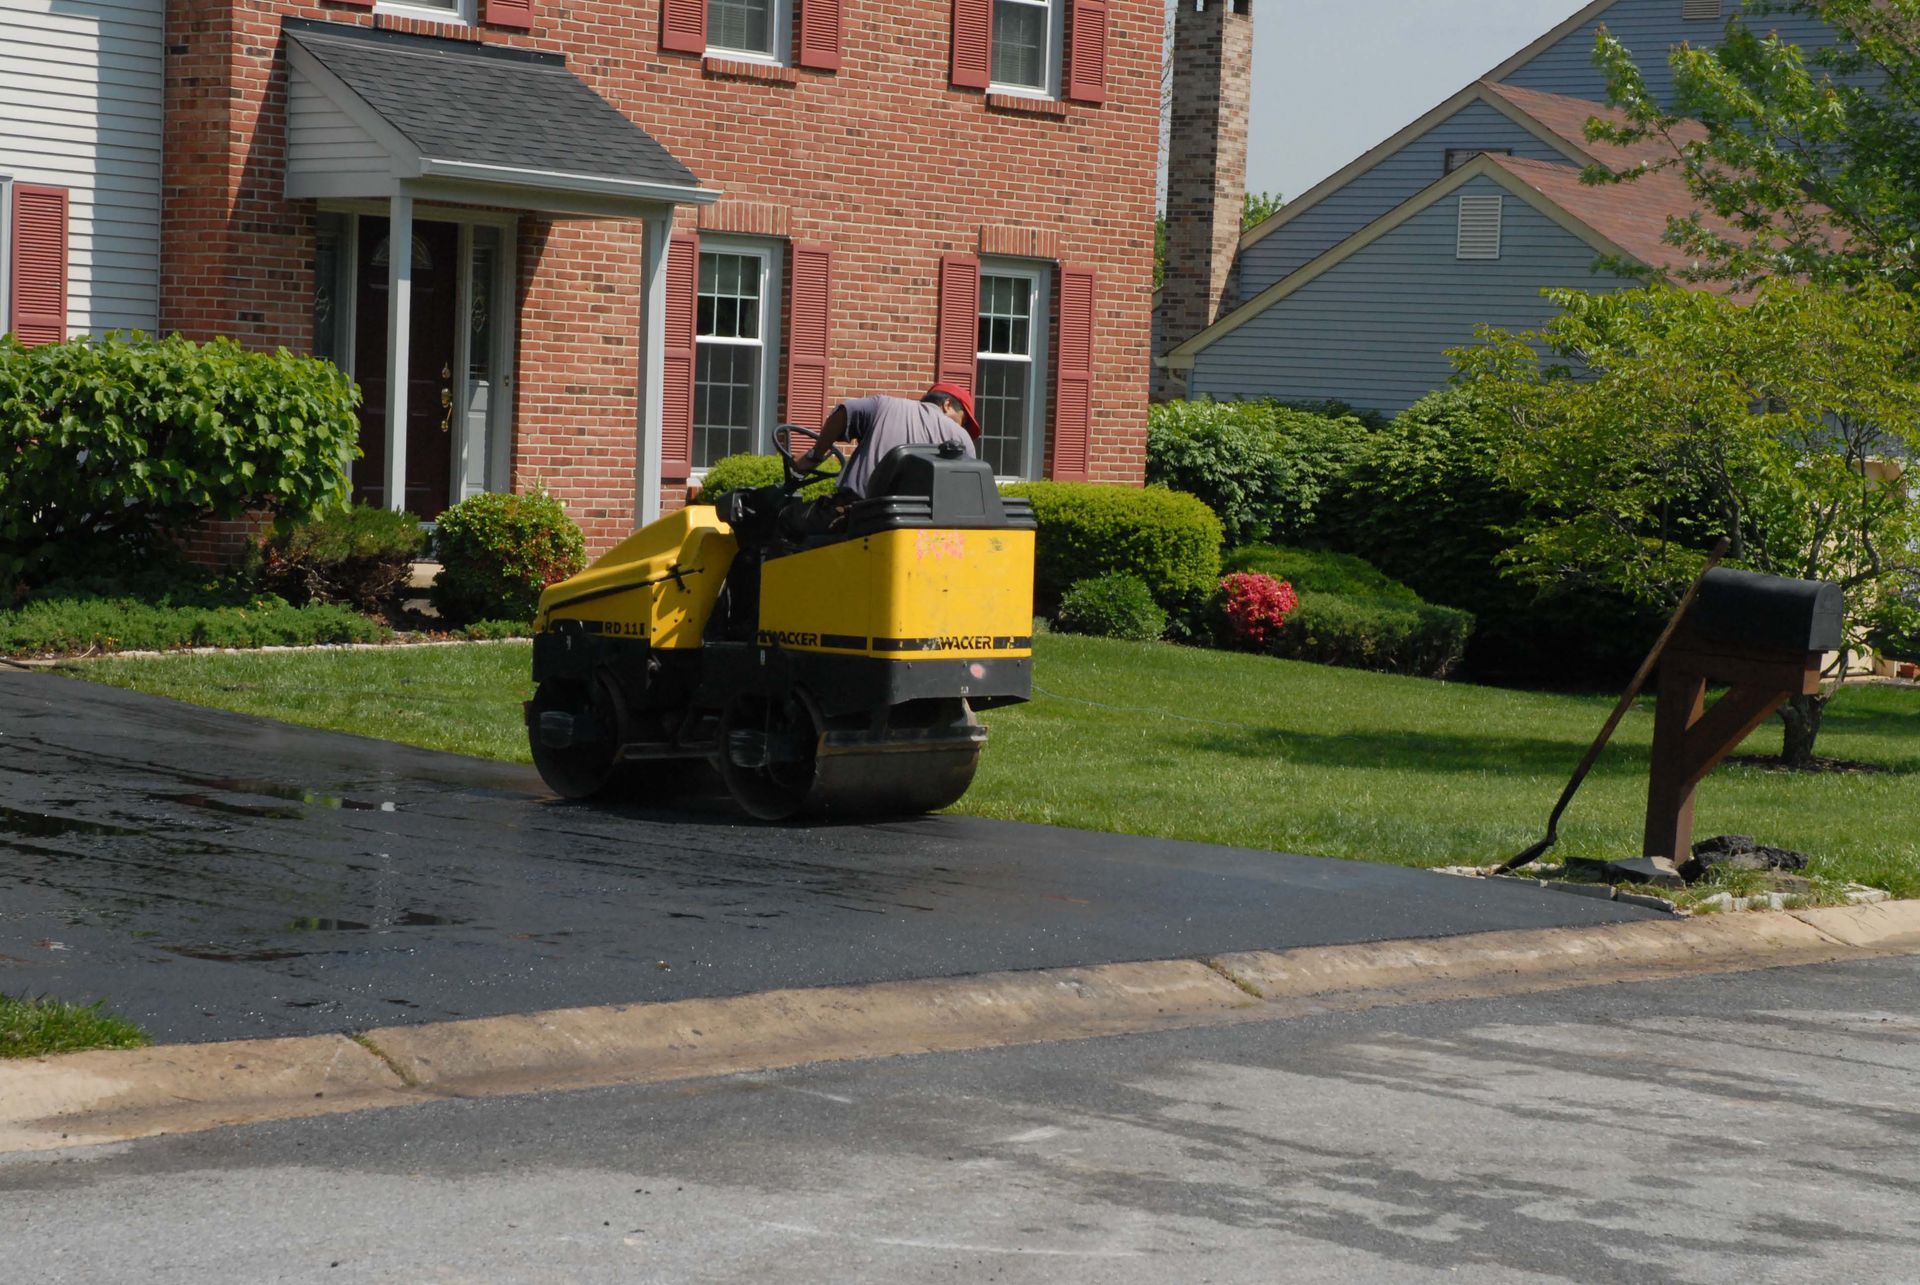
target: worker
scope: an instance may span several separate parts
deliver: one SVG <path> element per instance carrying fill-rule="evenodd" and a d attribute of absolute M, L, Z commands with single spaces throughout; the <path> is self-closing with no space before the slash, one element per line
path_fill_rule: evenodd
<path fill-rule="evenodd" d="M 853 501 L 862 498 L 880 462 L 896 447 L 913 444 L 935 445 L 954 444 L 966 458 L 976 456 L 974 445 L 981 433 L 969 392 L 955 383 L 935 383 L 918 402 L 890 396 L 871 396 L 844 401 L 829 415 L 814 446 L 794 463 L 802 475 L 819 467 L 840 440 L 851 439 L 856 448 L 841 470 L 836 494 L 813 504 L 797 518 L 801 529 L 816 533 L 834 530 Z"/>

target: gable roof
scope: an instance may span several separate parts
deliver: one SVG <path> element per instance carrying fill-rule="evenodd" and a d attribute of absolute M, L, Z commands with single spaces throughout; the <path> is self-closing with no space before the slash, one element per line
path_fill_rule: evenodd
<path fill-rule="evenodd" d="M 1585 133 L 1590 120 L 1597 118 L 1620 127 L 1632 123 L 1623 111 L 1602 103 L 1499 82 L 1484 81 L 1485 87 L 1570 148 L 1596 163 L 1618 171 L 1675 158 L 1672 146 L 1666 140 L 1655 137 L 1628 144 L 1590 141 Z M 1673 129 L 1674 141 L 1683 144 L 1707 139 L 1708 133 L 1704 126 L 1692 120 L 1682 120 Z"/>
<path fill-rule="evenodd" d="M 1195 355 L 1477 178 L 1489 178 L 1595 249 L 1597 256 L 1635 262 L 1667 274 L 1688 266 L 1680 251 L 1660 240 L 1669 215 L 1684 217 L 1695 209 L 1692 196 L 1679 178 L 1663 171 L 1626 184 L 1593 186 L 1581 182 L 1581 168 L 1483 153 L 1244 303 L 1168 352 L 1157 364 L 1173 369 L 1190 369 Z M 1707 283 L 1700 288 L 1724 292 L 1724 283 Z"/>
<path fill-rule="evenodd" d="M 392 156 L 401 176 L 439 178 L 544 189 L 585 191 L 676 203 L 706 203 L 716 198 L 678 158 L 575 75 L 558 55 L 316 21 L 288 19 L 283 22 L 292 70 Z"/>
<path fill-rule="evenodd" d="M 1503 80 L 1545 51 L 1580 29 L 1585 24 L 1599 17 L 1619 0 L 1594 0 L 1582 8 L 1489 71 L 1483 79 L 1491 81 Z"/>

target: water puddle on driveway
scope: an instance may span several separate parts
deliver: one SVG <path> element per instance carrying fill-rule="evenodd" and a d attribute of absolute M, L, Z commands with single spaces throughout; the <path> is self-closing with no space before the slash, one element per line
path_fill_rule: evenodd
<path fill-rule="evenodd" d="M 106 823 L 31 811 L 0 805 L 0 829 L 29 837 L 52 838 L 74 835 L 117 836 L 139 836 L 145 831 Z"/>

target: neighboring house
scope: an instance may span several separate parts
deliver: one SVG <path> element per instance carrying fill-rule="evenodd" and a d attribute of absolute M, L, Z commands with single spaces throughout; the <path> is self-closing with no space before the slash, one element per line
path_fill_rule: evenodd
<path fill-rule="evenodd" d="M 1579 174 L 1595 162 L 1619 169 L 1662 154 L 1652 143 L 1631 149 L 1588 143 L 1584 130 L 1590 117 L 1613 117 L 1593 55 L 1596 33 L 1603 25 L 1634 50 L 1659 96 L 1672 93 L 1665 52 L 1680 42 L 1717 42 L 1736 0 L 1597 0 L 1506 62 L 1296 199 L 1238 240 L 1205 324 L 1164 352 L 1159 364 L 1184 395 L 1341 401 L 1392 414 L 1443 383 L 1452 371 L 1445 350 L 1469 343 L 1480 323 L 1516 330 L 1539 326 L 1550 314 L 1538 292 L 1552 285 L 1604 290 L 1634 284 L 1633 279 L 1594 269 L 1602 256 L 1666 271 L 1685 266 L 1659 238 L 1668 217 L 1690 214 L 1693 203 L 1679 181 L 1661 175 L 1621 186 L 1584 187 Z M 1831 42 L 1830 29 L 1806 19 L 1765 14 L 1754 18 L 1806 48 Z"/>
<path fill-rule="evenodd" d="M 57 341 L 77 333 L 156 328 L 159 318 L 163 0 L 6 0 L 0 7 L 0 96 L 7 118 L 0 130 L 0 331 L 12 331 L 28 342 Z"/>
<path fill-rule="evenodd" d="M 1154 152 L 1160 51 L 1158 0 L 426 0 L 148 0 L 165 8 L 164 200 L 160 202 L 157 305 L 149 286 L 146 326 L 328 356 L 354 375 L 366 395 L 355 494 L 429 519 L 467 494 L 543 484 L 564 498 L 598 550 L 688 495 L 706 466 L 735 451 L 767 451 L 778 422 L 816 426 L 840 397 L 873 391 L 916 395 L 938 377 L 973 385 L 986 426 L 982 450 L 1004 476 L 1141 480 L 1155 176 L 1128 161 Z M 69 330 L 101 329 L 103 314 L 70 312 Z M 56 15 L 111 6 L 46 0 Z M 80 297 L 82 265 L 74 258 L 68 285 Z"/>

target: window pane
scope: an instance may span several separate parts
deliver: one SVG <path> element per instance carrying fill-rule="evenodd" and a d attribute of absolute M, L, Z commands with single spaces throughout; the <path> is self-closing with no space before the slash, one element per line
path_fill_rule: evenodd
<path fill-rule="evenodd" d="M 1048 87 L 1046 74 L 1049 6 L 1021 0 L 995 0 L 992 42 L 992 79 L 994 83 L 1044 90 Z"/>
<path fill-rule="evenodd" d="M 705 469 L 728 455 L 749 452 L 754 449 L 754 427 L 759 398 L 760 349 L 742 345 L 702 344 L 697 349 L 694 394 L 694 466 Z"/>
<path fill-rule="evenodd" d="M 315 265 L 315 284 L 313 300 L 313 356 L 338 363 L 342 264 L 341 247 L 344 238 L 345 217 L 332 214 L 321 214 L 319 218 Z"/>
<path fill-rule="evenodd" d="M 1031 363 L 981 360 L 978 367 L 980 388 L 977 400 L 977 409 L 982 429 L 978 450 L 981 457 L 990 463 L 997 475 L 1024 476 L 1024 445 L 1029 418 Z"/>
<path fill-rule="evenodd" d="M 1031 336 L 1032 281 L 1026 277 L 983 275 L 981 279 L 981 310 L 979 330 L 979 353 L 984 354 L 1033 356 L 1029 347 Z"/>
<path fill-rule="evenodd" d="M 723 253 L 701 253 L 696 323 L 698 335 L 727 338 L 756 339 L 760 336 L 761 282 L 761 260 L 758 256 Z"/>
<path fill-rule="evenodd" d="M 491 227 L 476 227 L 473 232 L 469 321 L 469 377 L 476 381 L 490 380 L 495 314 L 492 298 L 498 253 L 499 230 Z"/>
<path fill-rule="evenodd" d="M 772 5 L 776 0 L 709 0 L 709 28 L 708 41 L 710 46 L 760 53 L 771 57 L 776 54 L 772 46 Z"/>

